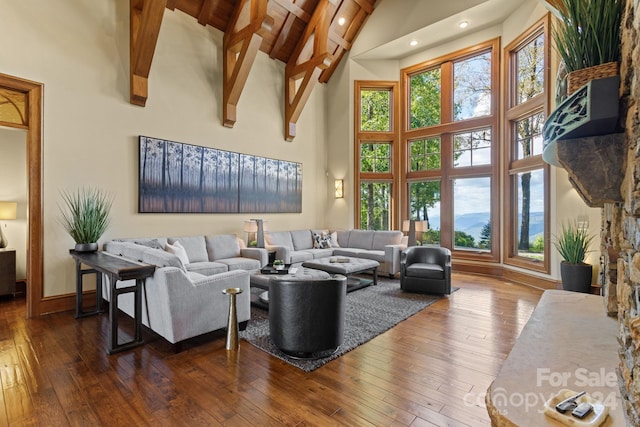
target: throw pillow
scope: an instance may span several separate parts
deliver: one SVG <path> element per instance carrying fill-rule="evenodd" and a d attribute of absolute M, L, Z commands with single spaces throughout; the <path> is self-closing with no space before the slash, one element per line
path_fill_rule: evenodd
<path fill-rule="evenodd" d="M 337 232 L 335 231 L 330 233 L 330 244 L 332 248 L 339 248 L 340 246 L 338 243 Z"/>
<path fill-rule="evenodd" d="M 326 233 L 323 233 L 319 235 L 316 233 L 313 234 L 314 240 L 314 249 L 324 249 L 331 248 L 331 235 Z"/>
<path fill-rule="evenodd" d="M 164 248 L 166 252 L 171 253 L 177 256 L 180 260 L 184 266 L 189 265 L 189 259 L 187 255 L 186 251 L 179 241 L 176 241 L 172 244 L 167 243 Z"/>
<path fill-rule="evenodd" d="M 319 249 L 321 248 L 320 241 L 321 237 L 319 234 L 315 233 L 313 233 L 313 248 L 315 249 Z"/>

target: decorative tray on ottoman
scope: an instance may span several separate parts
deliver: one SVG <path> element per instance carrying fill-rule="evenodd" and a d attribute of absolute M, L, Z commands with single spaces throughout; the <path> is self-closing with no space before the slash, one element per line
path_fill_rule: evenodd
<path fill-rule="evenodd" d="M 260 270 L 262 274 L 276 274 L 281 275 L 288 274 L 291 266 L 291 264 L 285 264 L 283 269 L 278 269 L 274 268 L 272 264 L 268 264 L 268 265 L 264 267 Z"/>

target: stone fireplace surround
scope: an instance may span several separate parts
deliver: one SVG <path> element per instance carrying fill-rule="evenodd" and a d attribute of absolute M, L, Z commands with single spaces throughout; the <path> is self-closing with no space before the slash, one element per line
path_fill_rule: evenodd
<path fill-rule="evenodd" d="M 618 373 L 622 398 L 630 425 L 640 425 L 640 143 L 640 74 L 634 70 L 640 70 L 640 1 L 626 1 L 625 13 L 622 20 L 622 60 L 620 66 L 621 83 L 620 88 L 620 123 L 624 128 L 623 153 L 617 164 L 606 165 L 612 171 L 620 170 L 623 178 L 620 188 L 620 202 L 605 203 L 602 212 L 601 245 L 601 255 L 604 261 L 605 271 L 602 276 L 606 310 L 610 316 L 618 316 L 618 335 L 620 364 Z"/>

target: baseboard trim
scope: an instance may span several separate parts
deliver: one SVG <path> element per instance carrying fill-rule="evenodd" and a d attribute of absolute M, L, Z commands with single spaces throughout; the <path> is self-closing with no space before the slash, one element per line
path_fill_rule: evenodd
<path fill-rule="evenodd" d="M 43 298 L 40 303 L 41 314 L 49 314 L 67 311 L 75 311 L 76 295 L 75 293 L 68 294 L 59 295 Z M 95 302 L 96 294 L 95 290 L 83 291 L 83 308 L 95 307 Z"/>
<path fill-rule="evenodd" d="M 454 272 L 460 272 L 472 274 L 485 275 L 509 281 L 543 290 L 552 289 L 562 289 L 561 282 L 548 278 L 541 277 L 536 275 L 506 268 L 503 265 L 486 263 L 480 264 L 453 261 L 452 266 Z"/>

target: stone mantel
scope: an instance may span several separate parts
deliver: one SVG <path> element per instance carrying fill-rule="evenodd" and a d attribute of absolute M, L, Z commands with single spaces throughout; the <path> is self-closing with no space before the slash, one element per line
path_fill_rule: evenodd
<path fill-rule="evenodd" d="M 563 101 L 549 116 L 545 123 L 543 131 L 544 143 L 543 158 L 547 163 L 567 169 L 569 180 L 589 207 L 603 207 L 605 203 L 613 203 L 622 201 L 620 190 L 624 173 L 623 167 L 624 153 L 624 135 L 619 128 L 619 98 L 620 76 L 592 80 Z"/>

